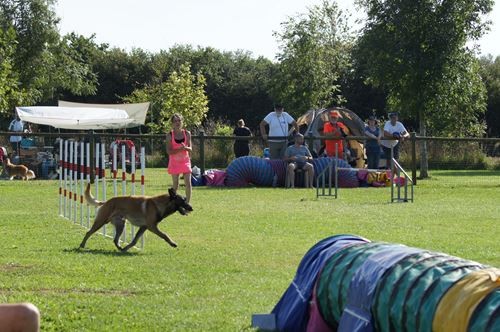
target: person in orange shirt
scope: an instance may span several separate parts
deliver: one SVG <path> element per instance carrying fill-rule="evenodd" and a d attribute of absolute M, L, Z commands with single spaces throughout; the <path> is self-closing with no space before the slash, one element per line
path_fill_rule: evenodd
<path fill-rule="evenodd" d="M 343 159 L 344 157 L 344 148 L 343 139 L 348 131 L 346 126 L 343 123 L 337 122 L 340 117 L 340 113 L 335 110 L 329 111 L 329 121 L 324 123 L 323 131 L 323 135 L 327 137 L 332 137 L 332 139 L 325 139 L 325 152 L 328 157 L 335 157 L 336 153 L 335 148 L 337 144 L 338 158 Z"/>

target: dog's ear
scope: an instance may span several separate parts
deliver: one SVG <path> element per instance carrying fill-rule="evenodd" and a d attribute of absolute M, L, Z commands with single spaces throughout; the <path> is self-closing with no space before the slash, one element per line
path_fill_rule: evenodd
<path fill-rule="evenodd" d="M 171 198 L 173 198 L 177 196 L 175 189 L 171 188 L 169 188 L 168 192 Z"/>

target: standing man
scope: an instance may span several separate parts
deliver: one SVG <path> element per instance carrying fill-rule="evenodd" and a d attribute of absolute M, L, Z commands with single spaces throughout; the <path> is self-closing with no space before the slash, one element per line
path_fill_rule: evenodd
<path fill-rule="evenodd" d="M 23 132 L 24 125 L 23 121 L 19 118 L 19 116 L 16 111 L 14 120 L 12 120 L 8 128 L 9 131 L 16 132 Z M 18 155 L 19 151 L 19 145 L 22 139 L 22 136 L 10 136 L 10 141 L 12 148 L 13 152 L 12 155 Z"/>
<path fill-rule="evenodd" d="M 381 144 L 384 151 L 384 155 L 386 159 L 386 166 L 389 170 L 391 163 L 391 147 L 393 151 L 393 156 L 396 161 L 400 160 L 399 159 L 400 153 L 400 145 L 399 143 L 404 141 L 404 139 L 410 136 L 406 129 L 402 123 L 398 121 L 398 112 L 389 113 L 390 120 L 385 123 L 384 128 L 384 133 L 383 137 L 386 139 L 381 141 Z"/>
<path fill-rule="evenodd" d="M 270 152 L 270 159 L 283 159 L 284 154 L 287 146 L 287 140 L 289 133 L 289 127 L 291 124 L 297 133 L 299 132 L 297 122 L 286 112 L 284 112 L 284 107 L 281 105 L 276 105 L 273 112 L 271 112 L 260 122 L 260 131 L 265 142 L 268 141 Z M 266 132 L 265 126 L 269 124 L 269 136 Z M 268 140 L 268 136 L 277 137 Z"/>
<path fill-rule="evenodd" d="M 325 152 L 328 157 L 336 157 L 336 151 L 339 159 L 344 159 L 344 145 L 343 143 L 344 139 L 347 135 L 348 130 L 346 126 L 342 123 L 338 121 L 340 117 L 340 113 L 336 110 L 329 111 L 329 121 L 324 123 L 323 130 L 323 135 L 330 138 L 325 140 Z"/>

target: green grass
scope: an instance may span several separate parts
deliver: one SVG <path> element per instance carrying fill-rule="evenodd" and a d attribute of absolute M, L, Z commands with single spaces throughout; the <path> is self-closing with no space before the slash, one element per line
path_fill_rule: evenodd
<path fill-rule="evenodd" d="M 180 247 L 174 249 L 152 234 L 147 234 L 145 251 L 132 250 L 126 254 L 118 253 L 109 239 L 97 234 L 90 238 L 86 250 L 76 250 L 84 234 L 84 229 L 58 216 L 57 181 L 0 181 L 0 302 L 29 301 L 38 306 L 42 315 L 42 329 L 64 331 L 117 331 L 250 330 L 251 314 L 269 312 L 288 286 L 303 255 L 315 243 L 328 236 L 341 233 L 357 234 L 373 240 L 401 243 L 442 252 L 500 267 L 500 242 L 499 205 L 500 172 L 474 172 L 434 171 L 430 180 L 420 181 L 415 190 L 415 203 L 389 204 L 390 188 L 341 189 L 339 199 L 327 198 L 316 199 L 314 190 L 298 189 L 293 190 L 256 188 L 238 189 L 195 188 L 192 201 L 195 211 L 188 218 L 177 214 L 159 224 Z M 167 189 L 170 179 L 164 170 L 148 169 L 147 194 L 157 194 Z"/>

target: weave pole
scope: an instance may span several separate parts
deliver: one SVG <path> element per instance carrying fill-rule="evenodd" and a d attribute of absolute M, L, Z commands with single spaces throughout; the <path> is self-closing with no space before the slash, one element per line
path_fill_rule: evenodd
<path fill-rule="evenodd" d="M 122 173 L 122 195 L 125 196 L 126 194 L 126 149 L 125 145 L 121 145 L 121 153 Z M 127 231 L 126 229 L 127 227 L 125 222 L 122 235 L 122 242 L 126 242 L 126 235 Z"/>
<path fill-rule="evenodd" d="M 145 195 L 145 147 L 141 147 L 140 151 L 141 151 L 140 155 L 141 171 L 141 195 Z M 143 233 L 143 234 L 141 237 L 141 249 L 145 248 L 144 247 L 145 237 L 145 233 Z"/>
<path fill-rule="evenodd" d="M 74 158 L 73 169 L 74 183 L 73 204 L 73 222 L 76 223 L 77 219 L 77 211 L 78 181 L 78 151 L 77 146 L 78 148 L 78 143 L 76 140 L 74 143 Z"/>
<path fill-rule="evenodd" d="M 121 155 L 122 173 L 122 195 L 126 195 L 126 149 L 125 145 L 122 145 L 121 148 Z"/>
<path fill-rule="evenodd" d="M 105 164 L 105 144 L 101 142 L 101 165 L 100 170 L 101 176 L 100 176 L 102 184 L 102 200 L 105 201 L 107 200 L 107 187 L 106 183 L 105 172 L 106 167 Z M 106 223 L 103 227 L 103 235 L 106 236 Z"/>
<path fill-rule="evenodd" d="M 90 159 L 90 143 L 86 143 L 86 167 L 85 171 L 87 180 L 87 184 L 89 184 L 91 183 L 90 172 L 90 164 L 91 166 Z M 87 211 L 87 228 L 90 228 L 90 206 L 88 202 L 86 203 Z"/>
<path fill-rule="evenodd" d="M 117 186 L 117 144 L 113 144 L 112 147 L 112 162 L 113 182 L 113 193 L 115 197 L 118 195 Z"/>
<path fill-rule="evenodd" d="M 62 186 L 63 180 L 63 141 L 61 138 L 59 141 L 59 163 L 58 167 L 59 183 L 59 216 L 63 216 L 62 212 L 63 202 L 63 190 Z"/>
<path fill-rule="evenodd" d="M 80 144 L 80 225 L 83 226 L 83 215 L 84 213 L 83 208 L 83 204 L 84 184 L 85 162 L 84 157 L 85 159 L 85 145 L 83 141 L 81 141 Z"/>
<path fill-rule="evenodd" d="M 69 141 L 69 166 L 68 164 L 69 172 L 69 204 L 68 219 L 71 220 L 72 218 L 72 205 L 73 185 L 73 153 L 74 141 Z"/>
<path fill-rule="evenodd" d="M 99 178 L 100 174 L 99 167 L 99 158 L 100 152 L 99 154 L 100 149 L 100 145 L 101 144 L 97 143 L 95 145 L 95 197 L 97 201 L 99 198 Z M 97 207 L 95 207 L 95 214 L 97 211 Z"/>
<path fill-rule="evenodd" d="M 68 167 L 67 153 L 68 155 L 68 142 L 66 139 L 64 142 L 63 167 L 64 171 L 63 177 L 64 179 L 64 196 L 63 213 L 63 217 L 65 217 L 66 219 L 67 213 L 67 208 L 66 210 L 67 204 L 67 189 L 68 185 L 67 181 Z M 62 154 L 62 149 L 61 152 Z"/>
<path fill-rule="evenodd" d="M 135 195 L 135 174 L 136 170 L 135 155 L 136 153 L 135 146 L 132 146 L 131 149 L 131 159 L 130 157 L 131 163 L 131 195 Z M 131 230 L 130 235 L 131 233 L 131 239 L 133 239 L 135 234 L 135 228 L 133 224 L 131 226 Z"/>
<path fill-rule="evenodd" d="M 141 147 L 140 164 L 141 162 L 141 195 L 145 195 L 145 147 Z"/>

